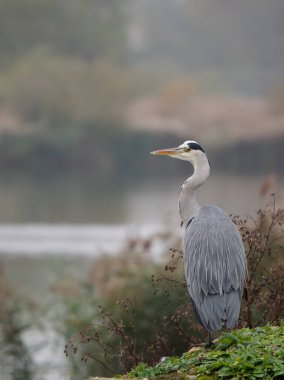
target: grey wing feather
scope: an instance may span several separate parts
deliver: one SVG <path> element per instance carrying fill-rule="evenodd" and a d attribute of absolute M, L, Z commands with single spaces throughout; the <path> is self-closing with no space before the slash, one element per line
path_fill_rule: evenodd
<path fill-rule="evenodd" d="M 205 206 L 200 209 L 198 214 L 186 228 L 184 239 L 184 253 L 185 275 L 189 291 L 195 311 L 200 322 L 209 331 L 215 331 L 220 329 L 224 325 L 230 328 L 236 324 L 239 316 L 240 306 L 246 274 L 246 261 L 244 247 L 239 232 L 227 214 L 221 209 L 215 206 Z"/>

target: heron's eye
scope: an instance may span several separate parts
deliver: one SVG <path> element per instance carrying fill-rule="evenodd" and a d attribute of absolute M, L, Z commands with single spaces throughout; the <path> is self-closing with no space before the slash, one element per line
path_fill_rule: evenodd
<path fill-rule="evenodd" d="M 184 147 L 184 151 L 187 152 L 191 151 L 191 148 L 187 147 Z"/>

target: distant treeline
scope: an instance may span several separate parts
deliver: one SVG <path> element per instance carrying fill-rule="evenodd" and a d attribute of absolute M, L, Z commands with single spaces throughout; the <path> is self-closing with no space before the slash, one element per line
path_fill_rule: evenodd
<path fill-rule="evenodd" d="M 228 3 L 218 0 L 205 1 L 193 0 L 176 1 L 168 0 L 147 1 L 143 0 L 132 1 L 126 0 L 81 0 L 0 0 L 0 70 L 16 65 L 25 57 L 30 56 L 36 52 L 40 55 L 47 52 L 53 55 L 73 60 L 77 59 L 89 62 L 103 57 L 113 63 L 124 66 L 135 66 L 156 67 L 155 72 L 168 71 L 183 71 L 197 77 L 201 87 L 212 92 L 212 86 L 216 86 L 217 90 L 223 92 L 225 88 L 234 93 L 266 94 L 273 85 L 283 81 L 283 20 L 284 2 L 280 0 L 270 1 L 265 0 L 237 1 Z M 208 82 L 205 87 L 206 77 Z"/>
<path fill-rule="evenodd" d="M 67 131 L 64 129 L 55 133 L 51 130 L 30 135 L 5 135 L 0 140 L 0 171 L 5 173 L 22 172 L 37 175 L 52 175 L 60 173 L 91 173 L 96 177 L 105 180 L 110 177 L 120 177 L 126 180 L 146 176 L 156 176 L 160 177 L 184 173 L 188 175 L 188 164 L 182 164 L 176 160 L 156 160 L 153 164 L 153 158 L 149 153 L 154 149 L 178 145 L 182 140 L 175 135 L 133 131 L 126 129 L 119 125 L 115 129 L 106 125 L 97 127 L 94 123 L 89 125 L 69 127 Z M 274 173 L 283 174 L 284 148 L 284 136 L 268 140 L 245 141 L 217 148 L 206 148 L 213 171 L 221 172 L 240 173 L 254 175 Z"/>
<path fill-rule="evenodd" d="M 213 149 L 209 151 L 211 160 L 219 171 L 248 174 L 263 174 L 276 173 L 283 176 L 284 172 L 283 161 L 284 163 L 284 133 L 283 135 L 267 139 L 258 139 L 241 141 L 225 146 L 220 149 Z"/>
<path fill-rule="evenodd" d="M 110 176 L 141 176 L 146 171 L 157 173 L 162 170 L 164 165 L 158 165 L 153 169 L 153 162 L 150 152 L 160 146 L 167 146 L 174 143 L 178 143 L 177 139 L 170 135 L 161 135 L 144 132 L 136 132 L 124 129 L 120 124 L 115 128 L 106 124 L 102 126 L 101 121 L 99 126 L 94 123 L 81 126 L 71 126 L 58 131 L 46 130 L 31 134 L 13 135 L 8 134 L 1 137 L 0 142 L 0 171 L 9 173 L 23 171 L 37 175 L 51 175 L 61 173 L 74 173 L 91 172 L 99 178 L 106 178 Z M 167 168 L 175 166 L 168 163 Z"/>

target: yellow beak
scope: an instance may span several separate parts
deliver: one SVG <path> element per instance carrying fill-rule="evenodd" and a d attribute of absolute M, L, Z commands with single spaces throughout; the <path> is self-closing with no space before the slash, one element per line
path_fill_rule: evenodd
<path fill-rule="evenodd" d="M 158 150 L 151 152 L 151 154 L 156 155 L 171 155 L 169 156 L 177 155 L 182 152 L 181 151 L 181 150 L 178 146 L 178 148 L 170 148 L 166 149 Z"/>

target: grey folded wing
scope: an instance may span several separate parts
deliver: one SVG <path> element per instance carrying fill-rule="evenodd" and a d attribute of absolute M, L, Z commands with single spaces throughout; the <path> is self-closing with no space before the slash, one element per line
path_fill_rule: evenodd
<path fill-rule="evenodd" d="M 239 232 L 227 214 L 221 209 L 215 206 L 205 206 L 200 209 L 198 214 L 188 225 L 185 231 L 184 242 L 184 255 L 185 275 L 190 296 L 192 300 L 195 311 L 200 322 L 208 331 L 215 331 L 220 329 L 224 325 L 230 328 L 234 326 L 238 320 L 242 295 L 246 274 L 246 260 L 244 248 Z"/>

